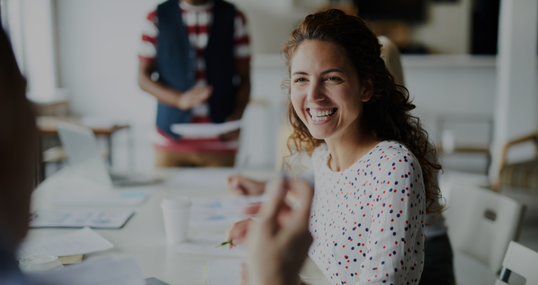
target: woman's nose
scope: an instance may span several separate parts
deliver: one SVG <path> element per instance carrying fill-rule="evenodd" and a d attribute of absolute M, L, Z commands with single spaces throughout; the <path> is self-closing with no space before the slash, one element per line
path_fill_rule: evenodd
<path fill-rule="evenodd" d="M 309 87 L 307 96 L 307 100 L 311 102 L 316 102 L 324 100 L 326 96 L 324 92 L 323 85 L 317 82 L 312 82 Z"/>

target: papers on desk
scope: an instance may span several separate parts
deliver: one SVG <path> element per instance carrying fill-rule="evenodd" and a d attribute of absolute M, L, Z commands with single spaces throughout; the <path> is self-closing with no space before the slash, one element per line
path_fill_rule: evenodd
<path fill-rule="evenodd" d="M 183 170 L 176 176 L 166 181 L 166 184 L 170 186 L 198 187 L 205 187 L 224 188 L 226 179 L 230 176 L 234 174 L 234 170 L 226 168 L 224 169 L 217 169 L 207 168 L 205 169 L 187 169 Z"/>
<path fill-rule="evenodd" d="M 23 242 L 20 246 L 17 255 L 19 259 L 27 256 L 34 255 L 49 254 L 59 256 L 65 256 L 90 253 L 104 250 L 112 248 L 114 245 L 104 238 L 86 226 L 85 228 L 65 234 L 55 236 L 39 238 Z"/>
<path fill-rule="evenodd" d="M 246 261 L 242 259 L 211 259 L 208 263 L 205 281 L 205 285 L 236 285 L 240 283 L 241 277 L 241 264 Z"/>
<path fill-rule="evenodd" d="M 141 204 L 147 199 L 149 195 L 147 191 L 143 191 L 137 190 L 133 191 L 129 190 L 112 190 L 108 191 L 98 191 L 94 192 L 86 191 L 82 191 L 65 193 L 61 193 L 53 197 L 51 202 L 53 205 L 64 206 L 135 206 Z"/>
<path fill-rule="evenodd" d="M 128 210 L 47 210 L 41 210 L 36 212 L 36 217 L 30 223 L 30 227 L 38 228 L 41 227 L 80 227 L 103 228 L 114 229 L 121 228 L 134 213 L 134 211 Z"/>
<path fill-rule="evenodd" d="M 190 224 L 194 227 L 203 227 L 226 226 L 249 217 L 249 216 L 243 214 L 243 210 L 247 207 L 254 204 L 259 203 L 264 201 L 264 195 L 258 196 L 243 196 L 221 197 L 206 197 L 192 198 L 192 203 Z"/>
<path fill-rule="evenodd" d="M 241 120 L 235 120 L 237 121 L 226 122 L 217 124 L 211 123 L 184 124 L 173 124 L 171 127 L 171 131 L 186 138 L 213 138 L 217 137 L 222 134 L 233 131 L 239 129 L 241 124 Z"/>
<path fill-rule="evenodd" d="M 229 250 L 227 246 L 215 247 L 225 241 L 225 236 L 222 234 L 200 234 L 190 239 L 186 242 L 180 244 L 175 250 L 177 252 L 187 254 L 192 254 L 207 255 L 218 256 L 241 257 L 245 257 L 246 253 L 241 244 Z"/>
<path fill-rule="evenodd" d="M 113 256 L 107 256 L 105 257 L 93 259 L 79 264 L 53 270 L 29 273 L 25 276 L 30 280 L 30 284 L 79 285 L 147 285 L 142 274 L 142 270 L 137 260 L 133 258 L 127 259 L 119 260 Z"/>

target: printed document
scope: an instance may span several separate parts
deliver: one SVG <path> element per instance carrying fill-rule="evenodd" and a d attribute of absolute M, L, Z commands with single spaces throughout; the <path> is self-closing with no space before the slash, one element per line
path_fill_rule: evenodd
<path fill-rule="evenodd" d="M 174 251 L 187 254 L 194 254 L 207 255 L 218 256 L 241 257 L 245 257 L 246 253 L 241 244 L 231 249 L 227 246 L 215 247 L 225 241 L 225 237 L 224 234 L 200 234 L 190 239 L 186 242 L 180 244 Z"/>
<path fill-rule="evenodd" d="M 144 202 L 149 196 L 148 191 L 132 190 L 113 190 L 111 191 L 99 191 L 95 192 L 85 191 L 81 191 L 65 193 L 61 193 L 52 198 L 52 204 L 62 206 L 135 206 Z"/>
<path fill-rule="evenodd" d="M 43 227 L 54 227 L 58 228 L 67 227 L 76 227 L 107 228 L 112 229 L 117 228 L 121 228 L 134 213 L 132 210 L 41 210 L 37 211 L 34 219 L 30 223 L 30 227 L 36 228 Z"/>
<path fill-rule="evenodd" d="M 242 212 L 247 207 L 265 201 L 265 196 L 261 195 L 259 196 L 244 196 L 222 197 L 206 197 L 192 198 L 192 203 L 190 225 L 196 227 L 204 227 L 227 226 L 249 217 Z"/>

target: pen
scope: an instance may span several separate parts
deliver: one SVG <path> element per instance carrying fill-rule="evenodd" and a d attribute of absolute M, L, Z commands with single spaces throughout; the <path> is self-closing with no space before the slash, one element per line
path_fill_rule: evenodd
<path fill-rule="evenodd" d="M 228 244 L 233 244 L 232 240 L 224 242 L 219 245 L 216 246 L 216 248 L 221 247 Z"/>

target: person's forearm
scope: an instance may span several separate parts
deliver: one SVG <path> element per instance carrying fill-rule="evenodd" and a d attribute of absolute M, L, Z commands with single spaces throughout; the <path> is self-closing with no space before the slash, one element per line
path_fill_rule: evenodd
<path fill-rule="evenodd" d="M 139 74 L 138 78 L 138 82 L 141 89 L 149 93 L 158 99 L 162 103 L 167 104 L 173 106 L 177 106 L 178 99 L 181 94 L 180 92 L 165 86 L 162 83 L 151 80 L 150 76 L 146 74 Z"/>

